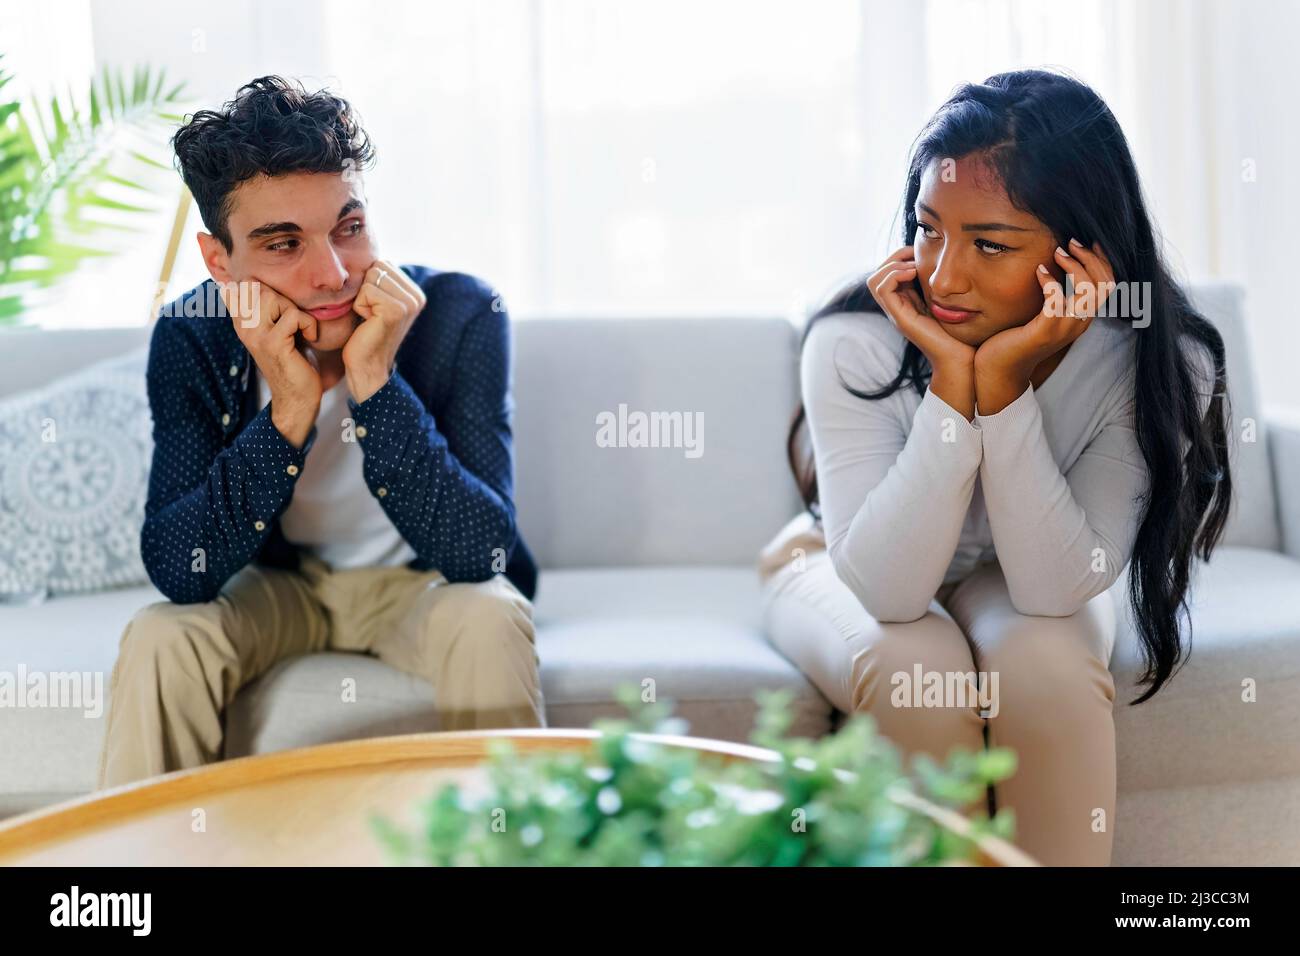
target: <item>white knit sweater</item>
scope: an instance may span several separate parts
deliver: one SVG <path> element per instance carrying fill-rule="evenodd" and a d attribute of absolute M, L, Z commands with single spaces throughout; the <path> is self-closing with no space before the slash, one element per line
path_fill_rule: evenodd
<path fill-rule="evenodd" d="M 885 315 L 871 313 L 834 315 L 820 320 L 807 338 L 801 360 L 802 391 L 816 464 L 824 540 L 838 575 L 879 621 L 911 621 L 923 616 L 940 585 L 961 580 L 980 562 L 999 561 L 1014 605 L 1023 614 L 1066 616 L 1112 585 L 1129 560 L 1142 515 L 1148 475 L 1134 432 L 1135 331 L 1122 319 L 1097 317 L 1037 390 L 1033 386 L 995 415 L 976 414 L 973 423 L 927 388 L 923 399 L 910 384 L 884 400 L 868 401 L 850 394 L 841 382 L 874 392 L 897 374 L 907 341 Z M 1201 351 L 1202 375 L 1211 375 L 1209 353 Z M 785 537 L 800 531 L 798 518 L 781 533 Z M 1211 379 L 1206 379 L 1202 409 L 1208 407 Z"/>

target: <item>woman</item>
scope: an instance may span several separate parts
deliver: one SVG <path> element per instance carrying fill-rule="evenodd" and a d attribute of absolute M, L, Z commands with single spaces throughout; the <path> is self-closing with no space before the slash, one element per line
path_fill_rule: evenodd
<path fill-rule="evenodd" d="M 1222 533 L 1230 502 L 1224 350 L 1221 336 L 1191 305 L 1162 260 L 1125 137 L 1108 107 L 1088 86 L 1061 74 L 1026 69 L 963 86 L 939 109 L 914 144 L 904 199 L 903 247 L 814 315 L 805 333 L 801 364 L 803 402 L 788 438 L 791 462 L 807 508 L 768 545 L 760 559 L 768 636 L 842 712 L 867 711 L 905 753 L 943 759 L 952 748 L 1012 747 L 1019 757 L 1016 775 L 996 787 L 996 805 L 1015 812 L 1018 845 L 1047 865 L 1108 865 L 1115 808 L 1114 686 L 1108 668 L 1117 622 L 1110 588 L 1127 564 L 1135 623 L 1146 655 L 1143 702 L 1159 690 L 1184 657 L 1179 622 L 1194 552 L 1207 559 Z"/>

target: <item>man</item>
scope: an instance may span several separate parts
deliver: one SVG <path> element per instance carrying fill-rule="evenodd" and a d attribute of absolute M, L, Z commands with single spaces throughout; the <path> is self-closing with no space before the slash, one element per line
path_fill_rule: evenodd
<path fill-rule="evenodd" d="M 142 554 L 151 579 L 168 599 L 139 611 L 125 630 L 111 684 L 111 706 L 98 779 L 101 788 L 220 759 L 225 709 L 241 687 L 287 656 L 327 650 L 363 651 L 432 683 L 442 730 L 545 725 L 531 615 L 537 568 L 517 530 L 513 494 L 508 319 L 493 291 L 471 276 L 395 265 L 379 257 L 368 224 L 361 172 L 373 160 L 373 148 L 345 100 L 270 76 L 249 82 L 221 111 L 199 111 L 173 137 L 178 163 L 207 228 L 197 238 L 212 278 L 165 308 L 153 332 L 147 375 L 155 444 L 142 537 Z"/>

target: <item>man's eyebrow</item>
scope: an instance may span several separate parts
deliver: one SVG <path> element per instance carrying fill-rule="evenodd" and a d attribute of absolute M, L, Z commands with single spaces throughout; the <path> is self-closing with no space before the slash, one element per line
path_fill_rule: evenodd
<path fill-rule="evenodd" d="M 285 233 L 301 233 L 302 229 L 298 224 L 288 221 L 265 224 L 250 231 L 246 237 L 250 240 Z M 345 203 L 337 217 L 340 221 L 353 211 L 364 208 L 364 204 L 360 199 L 354 198 Z"/>
<path fill-rule="evenodd" d="M 282 233 L 299 233 L 302 231 L 300 226 L 292 222 L 279 222 L 273 223 L 265 224 L 250 231 L 246 237 L 250 240 Z"/>
<path fill-rule="evenodd" d="M 969 232 L 1002 231 L 1032 232 L 1036 230 L 1010 224 L 997 222 L 985 222 L 981 223 L 967 223 L 962 225 L 962 231 Z M 942 221 L 938 213 L 933 209 L 925 204 L 918 201 L 917 207 L 937 220 Z"/>

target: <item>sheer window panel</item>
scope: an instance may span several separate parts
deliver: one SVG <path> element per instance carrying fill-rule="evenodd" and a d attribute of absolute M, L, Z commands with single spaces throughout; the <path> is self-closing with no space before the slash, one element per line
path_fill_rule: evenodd
<path fill-rule="evenodd" d="M 1189 279 L 1226 278 L 1247 286 L 1265 399 L 1300 403 L 1290 357 L 1300 352 L 1300 324 L 1290 322 L 1284 226 L 1300 211 L 1290 158 L 1300 152 L 1300 125 L 1289 121 L 1289 40 L 1300 26 L 1300 4 L 1287 0 L 1238 4 L 1205 0 L 1070 0 L 928 0 L 908 5 L 870 0 L 830 0 L 816 4 L 607 0 L 506 0 L 372 3 L 361 13 L 341 0 L 312 4 L 232 0 L 219 11 L 193 1 L 158 7 L 143 0 L 92 0 L 96 62 L 153 62 L 190 81 L 204 106 L 215 105 L 253 76 L 275 71 L 337 89 L 357 106 L 378 147 L 378 166 L 366 177 L 373 218 L 384 255 L 477 273 L 500 287 L 516 318 L 564 315 L 800 314 L 841 281 L 874 267 L 895 245 L 907 149 L 925 120 L 958 83 L 1021 66 L 1063 66 L 1102 92 L 1126 130 L 1170 259 Z M 192 213 L 175 281 L 203 278 L 191 235 L 199 220 Z M 192 50 L 194 30 L 204 31 L 205 51 Z M 105 302 L 96 319 L 122 321 Z"/>
<path fill-rule="evenodd" d="M 840 0 L 799 8 L 780 2 L 618 4 L 566 0 L 542 3 L 398 3 L 383 8 L 404 27 L 395 35 L 388 16 L 361 23 L 343 2 L 328 3 L 331 71 L 362 110 L 381 157 L 367 184 L 381 238 L 407 255 L 483 275 L 503 289 L 514 314 L 530 317 L 553 315 L 789 314 L 821 296 L 835 279 L 870 267 L 899 200 L 909 131 L 890 110 L 877 124 L 861 109 L 866 94 L 885 102 L 897 92 L 887 86 L 867 90 L 864 79 L 880 73 L 880 52 L 864 57 L 868 25 L 859 0 Z M 382 37 L 392 55 L 351 66 L 349 52 Z M 893 157 L 892 175 L 873 173 L 873 157 L 883 152 Z M 894 44 L 888 58 L 906 58 L 907 44 Z M 896 27 L 906 31 L 905 19 L 891 12 Z"/>
<path fill-rule="evenodd" d="M 446 3 L 396 2 L 377 7 L 377 16 L 358 17 L 355 4 L 328 0 L 320 7 L 327 26 L 326 57 L 334 84 L 357 109 L 376 147 L 376 166 L 364 176 L 369 217 L 382 256 L 477 274 L 501 289 L 511 312 L 540 301 L 547 271 L 544 229 L 545 182 L 536 147 L 540 115 L 535 107 L 536 7 L 519 2 Z"/>

